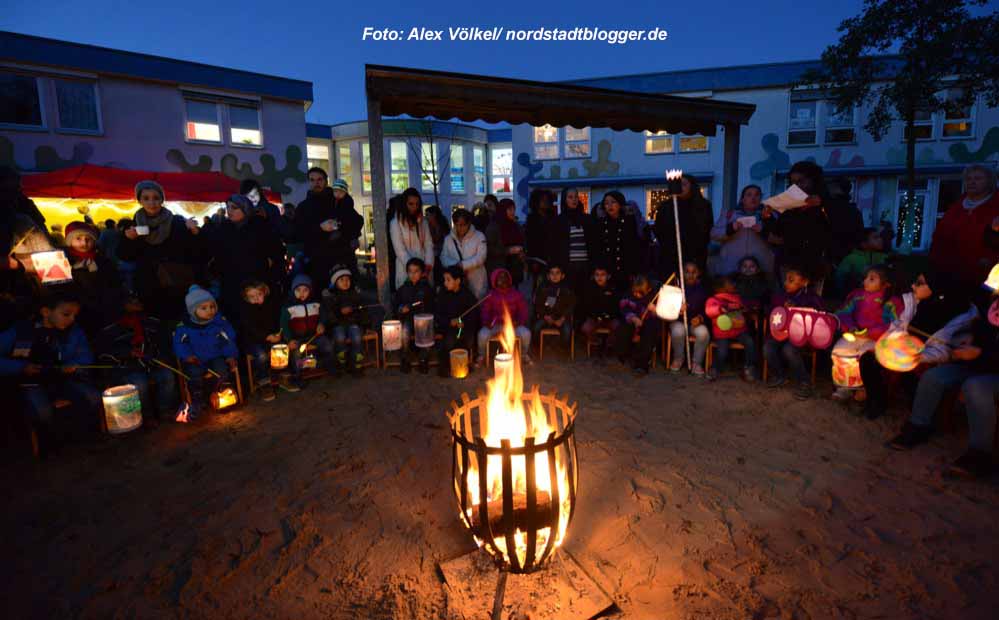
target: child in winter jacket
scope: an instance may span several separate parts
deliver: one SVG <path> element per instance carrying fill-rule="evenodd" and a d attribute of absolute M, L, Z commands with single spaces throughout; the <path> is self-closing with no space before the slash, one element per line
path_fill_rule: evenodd
<path fill-rule="evenodd" d="M 747 311 L 758 315 L 764 310 L 764 306 L 770 301 L 770 286 L 767 275 L 763 272 L 757 259 L 753 256 L 746 256 L 739 261 L 739 270 L 734 276 L 734 281 L 737 293 L 743 301 Z"/>
<path fill-rule="evenodd" d="M 118 272 L 114 262 L 97 249 L 98 229 L 94 225 L 81 221 L 69 223 L 65 230 L 66 246 L 64 250 L 72 269 L 71 273 L 81 304 L 81 310 L 77 322 L 89 337 L 94 337 L 98 331 L 116 319 L 121 313 L 124 301 L 124 292 Z"/>
<path fill-rule="evenodd" d="M 414 351 L 418 353 L 419 361 L 419 369 L 422 374 L 428 374 L 430 348 L 417 348 L 415 344 L 414 315 L 434 312 L 434 291 L 425 277 L 425 264 L 423 260 L 418 258 L 411 258 L 406 263 L 407 279 L 403 285 L 398 288 L 394 297 L 395 315 L 402 321 L 403 349 L 401 353 L 400 369 L 404 373 L 410 372 L 411 355 Z"/>
<path fill-rule="evenodd" d="M 475 296 L 464 283 L 466 273 L 458 264 L 446 268 L 444 274 L 444 286 L 435 299 L 435 319 L 436 331 L 444 337 L 439 352 L 438 374 L 443 377 L 449 376 L 450 351 L 456 348 L 465 348 L 471 357 L 471 366 L 475 367 L 474 358 L 475 354 L 474 339 L 479 321 L 479 308 L 473 308 L 478 301 Z"/>
<path fill-rule="evenodd" d="M 191 401 L 186 411 L 181 411 L 177 417 L 177 422 L 192 422 L 199 416 L 207 398 L 205 387 L 209 387 L 208 394 L 217 392 L 221 386 L 231 382 L 233 373 L 237 372 L 237 362 L 238 350 L 235 331 L 229 322 L 219 314 L 216 301 L 208 291 L 192 284 L 185 298 L 185 303 L 189 316 L 176 328 L 173 338 L 174 352 L 181 361 L 182 369 L 187 378 Z M 206 383 L 204 376 L 207 369 L 212 378 Z"/>
<path fill-rule="evenodd" d="M 745 360 L 742 376 L 747 381 L 755 380 L 756 351 L 754 338 L 745 314 L 746 304 L 737 292 L 734 278 L 727 276 L 716 278 L 714 288 L 715 294 L 706 301 L 705 314 L 711 320 L 712 338 L 717 347 L 717 354 L 713 368 L 709 372 L 709 376 L 713 379 L 724 373 L 727 368 L 728 355 L 733 341 L 744 346 Z"/>
<path fill-rule="evenodd" d="M 886 264 L 887 255 L 883 250 L 883 238 L 876 228 L 865 228 L 862 238 L 857 248 L 853 249 L 841 262 L 835 272 L 834 279 L 838 291 L 842 294 L 860 287 L 867 270 L 874 265 Z"/>
<path fill-rule="evenodd" d="M 100 392 L 89 379 L 87 371 L 77 367 L 93 363 L 93 357 L 83 330 L 74 324 L 81 306 L 73 294 L 63 289 L 43 296 L 38 316 L 35 320 L 21 320 L 0 334 L 0 379 L 20 386 L 21 404 L 30 424 L 38 433 L 42 446 L 47 447 L 70 431 L 96 431 L 101 408 Z M 58 400 L 68 400 L 72 404 L 69 408 L 56 410 L 52 404 Z M 7 393 L 18 394 L 16 390 Z"/>
<path fill-rule="evenodd" d="M 254 377 L 259 384 L 263 401 L 272 401 L 276 397 L 271 378 L 270 351 L 272 346 L 281 342 L 282 336 L 280 321 L 281 308 L 272 294 L 268 285 L 261 280 L 250 280 L 242 286 L 241 296 L 242 300 L 239 315 L 239 337 L 242 350 L 250 357 Z"/>
<path fill-rule="evenodd" d="M 769 371 L 766 387 L 775 388 L 784 385 L 787 381 L 786 373 L 789 372 L 797 385 L 794 394 L 796 398 L 803 400 L 811 397 L 812 389 L 801 351 L 788 340 L 778 341 L 770 335 L 769 328 L 764 350 Z M 822 299 L 809 289 L 810 280 L 804 269 L 796 266 L 790 266 L 785 269 L 783 290 L 774 294 L 771 303 L 771 309 L 781 306 L 818 309 L 822 309 Z"/>
<path fill-rule="evenodd" d="M 362 308 L 362 301 L 359 291 L 353 287 L 351 271 L 343 265 L 336 265 L 331 276 L 331 288 L 323 291 L 322 300 L 323 321 L 330 326 L 339 363 L 342 369 L 353 374 L 360 370 L 364 361 L 362 350 L 363 338 L 363 330 L 367 317 Z"/>
<path fill-rule="evenodd" d="M 611 283 L 609 271 L 603 266 L 597 266 L 593 271 L 592 277 L 586 284 L 583 290 L 580 313 L 583 321 L 580 329 L 587 339 L 591 338 L 594 332 L 599 328 L 604 328 L 610 330 L 610 335 L 606 339 L 601 350 L 601 355 L 606 355 L 607 350 L 613 348 L 613 337 L 620 325 L 619 298 Z"/>
<path fill-rule="evenodd" d="M 691 362 L 691 372 L 694 376 L 705 377 L 704 362 L 710 338 L 710 331 L 704 313 L 709 291 L 702 281 L 702 271 L 696 262 L 687 262 L 684 266 L 684 275 L 685 297 L 684 306 L 687 317 L 688 334 L 695 339 Z M 671 355 L 670 372 L 678 372 L 682 369 L 686 350 L 684 339 L 684 323 L 682 315 L 679 319 L 670 323 Z"/>
<path fill-rule="evenodd" d="M 653 349 L 660 338 L 661 321 L 655 311 L 654 299 L 655 295 L 647 278 L 640 275 L 633 280 L 630 295 L 622 299 L 619 303 L 620 312 L 623 320 L 615 336 L 615 344 L 618 356 L 622 363 L 630 363 L 635 376 L 647 375 Z"/>
<path fill-rule="evenodd" d="M 527 325 L 529 319 L 527 302 L 522 294 L 513 287 L 513 280 L 509 271 L 504 268 L 497 268 L 492 273 L 490 278 L 492 289 L 481 307 L 482 326 L 478 333 L 478 349 L 480 358 L 485 360 L 489 339 L 503 331 L 504 312 L 509 313 L 514 327 L 515 335 L 521 346 L 521 358 L 524 363 L 530 363 L 531 332 Z"/>
<path fill-rule="evenodd" d="M 565 279 L 563 268 L 557 264 L 550 264 L 547 271 L 547 282 L 540 286 L 534 297 L 534 332 L 540 335 L 540 330 L 546 328 L 554 328 L 559 330 L 562 342 L 568 348 L 572 337 L 573 319 L 573 314 L 576 304 L 575 294 Z"/>
<path fill-rule="evenodd" d="M 318 363 L 329 368 L 333 350 L 333 346 L 325 335 L 325 326 L 321 316 L 321 302 L 314 297 L 312 279 L 304 274 L 300 274 L 293 279 L 288 301 L 281 311 L 280 325 L 282 337 L 289 345 L 289 364 L 292 374 L 290 380 L 280 382 L 280 388 L 295 392 L 301 388 L 301 360 L 307 352 L 302 350 L 302 346 L 311 339 L 311 343 L 318 351 Z"/>

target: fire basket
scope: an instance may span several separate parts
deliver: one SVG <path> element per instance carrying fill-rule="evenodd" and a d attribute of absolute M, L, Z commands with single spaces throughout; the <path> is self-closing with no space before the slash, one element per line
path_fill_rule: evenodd
<path fill-rule="evenodd" d="M 474 399 L 462 393 L 462 404 L 452 402 L 449 414 L 451 427 L 453 484 L 462 520 L 480 546 L 493 556 L 501 570 L 517 573 L 528 573 L 538 570 L 562 542 L 575 508 L 578 473 L 574 427 L 577 406 L 554 394 L 542 395 L 536 390 L 519 395 L 521 407 L 493 395 L 499 392 L 491 385 L 490 396 L 481 393 Z"/>

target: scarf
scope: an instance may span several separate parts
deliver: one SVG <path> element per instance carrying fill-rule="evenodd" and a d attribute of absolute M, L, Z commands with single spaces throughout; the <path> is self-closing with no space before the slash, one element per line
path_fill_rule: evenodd
<path fill-rule="evenodd" d="M 69 257 L 74 261 L 70 264 L 73 270 L 85 269 L 90 272 L 94 272 L 98 271 L 98 266 L 96 262 L 97 253 L 96 249 L 89 252 L 81 252 L 70 247 L 66 248 Z"/>
<path fill-rule="evenodd" d="M 169 210 L 164 207 L 160 211 L 155 217 L 150 217 L 141 207 L 135 214 L 135 221 L 136 225 L 147 226 L 150 228 L 150 233 L 144 237 L 145 242 L 151 245 L 160 245 L 170 236 L 173 218 L 173 214 Z"/>

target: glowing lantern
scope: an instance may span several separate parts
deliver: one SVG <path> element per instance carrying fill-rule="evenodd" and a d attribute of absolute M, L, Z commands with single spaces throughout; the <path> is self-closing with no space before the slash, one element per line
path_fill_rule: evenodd
<path fill-rule="evenodd" d="M 788 334 L 791 344 L 796 347 L 801 347 L 807 345 L 815 349 L 825 349 L 832 345 L 835 340 L 835 335 L 839 322 L 835 315 L 808 308 L 793 307 L 789 309 L 790 320 L 788 328 Z"/>
<path fill-rule="evenodd" d="M 109 388 L 102 393 L 107 431 L 111 434 L 124 434 L 142 426 L 142 416 L 140 395 L 135 385 L 128 384 Z"/>
<path fill-rule="evenodd" d="M 834 349 L 831 356 L 832 364 L 832 378 L 834 383 L 837 387 L 850 388 L 859 388 L 863 386 L 863 382 L 861 377 L 859 360 L 861 355 L 855 349 L 851 348 L 845 351 Z"/>
<path fill-rule="evenodd" d="M 431 314 L 416 314 L 413 319 L 414 321 L 414 336 L 416 348 L 430 348 L 434 346 L 434 316 Z"/>
<path fill-rule="evenodd" d="M 683 298 L 682 290 L 678 287 L 668 285 L 664 285 L 661 289 L 658 298 L 656 308 L 656 314 L 662 319 L 670 321 L 676 320 L 679 316 Z"/>
<path fill-rule="evenodd" d="M 273 370 L 282 370 L 287 368 L 289 361 L 289 348 L 287 344 L 276 344 L 271 347 L 270 354 L 270 365 Z"/>
<path fill-rule="evenodd" d="M 399 351 L 402 347 L 402 329 L 401 322 L 397 320 L 387 320 L 382 323 L 382 342 L 384 351 Z"/>
<path fill-rule="evenodd" d="M 57 250 L 56 251 L 38 252 L 32 253 L 30 256 L 34 271 L 43 285 L 55 284 L 72 281 L 72 269 L 64 252 Z"/>
<path fill-rule="evenodd" d="M 790 314 L 787 307 L 779 306 L 772 309 L 769 319 L 769 328 L 771 336 L 776 340 L 780 342 L 786 341 L 789 335 L 788 329 L 790 322 Z"/>
<path fill-rule="evenodd" d="M 877 342 L 875 348 L 875 355 L 879 363 L 887 369 L 899 372 L 909 372 L 919 365 L 919 357 L 924 348 L 923 342 L 918 338 L 904 331 L 891 331 L 884 334 Z"/>
<path fill-rule="evenodd" d="M 301 356 L 297 361 L 297 365 L 299 369 L 314 369 L 318 367 L 317 359 L 314 355 L 309 355 Z"/>
<path fill-rule="evenodd" d="M 716 323 L 719 329 L 723 331 L 727 331 L 735 329 L 738 330 L 745 327 L 745 319 L 743 313 L 739 311 L 735 311 L 719 315 L 716 319 Z"/>
<path fill-rule="evenodd" d="M 468 376 L 469 372 L 469 352 L 464 349 L 455 349 L 450 351 L 450 372 L 452 378 L 462 379 Z"/>
<path fill-rule="evenodd" d="M 222 410 L 237 404 L 238 398 L 232 387 L 227 386 L 217 391 L 212 393 L 210 397 L 210 402 L 213 408 L 217 410 Z"/>
<path fill-rule="evenodd" d="M 994 292 L 999 290 L 999 263 L 998 263 L 992 267 L 992 268 L 983 284 L 983 286 Z"/>

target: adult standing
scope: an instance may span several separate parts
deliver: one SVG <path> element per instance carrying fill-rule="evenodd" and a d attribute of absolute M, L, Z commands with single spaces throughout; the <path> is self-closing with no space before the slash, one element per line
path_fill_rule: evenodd
<path fill-rule="evenodd" d="M 551 192 L 546 189 L 536 188 L 529 194 L 528 214 L 525 225 L 525 245 L 527 270 L 530 277 L 529 288 L 528 303 L 533 305 L 533 292 L 537 285 L 538 280 L 544 280 L 548 265 L 552 263 L 553 259 L 551 241 L 554 230 L 556 215 Z"/>
<path fill-rule="evenodd" d="M 206 252 L 196 220 L 174 214 L 163 206 L 165 195 L 162 187 L 154 181 L 142 181 L 135 186 L 136 201 L 142 206 L 134 215 L 134 225 L 126 229 L 117 251 L 119 260 L 135 263 L 134 286 L 147 314 L 166 320 L 179 320 L 187 314 L 184 299 L 189 287 L 201 278 Z"/>
<path fill-rule="evenodd" d="M 703 197 L 700 186 L 692 176 L 684 174 L 681 180 L 681 192 L 677 197 L 677 210 L 679 218 L 680 240 L 684 262 L 696 262 L 703 273 L 706 271 L 708 250 L 714 218 L 711 203 Z M 660 258 L 663 275 L 667 277 L 674 273 L 679 274 L 676 227 L 672 197 L 657 207 L 654 229 L 660 245 Z"/>
<path fill-rule="evenodd" d="M 829 199 L 825 201 L 823 207 L 829 221 L 830 231 L 829 247 L 827 257 L 833 271 L 849 253 L 853 251 L 861 240 L 864 228 L 863 218 L 855 203 L 851 199 L 852 184 L 848 179 L 840 178 L 829 182 Z"/>
<path fill-rule="evenodd" d="M 487 258 L 486 267 L 490 275 L 497 269 L 504 268 L 511 273 L 513 287 L 518 287 L 524 278 L 524 250 L 525 238 L 523 230 L 517 221 L 516 203 L 511 199 L 505 198 L 500 201 L 492 221 L 486 231 L 487 247 Z"/>
<path fill-rule="evenodd" d="M 281 213 L 279 207 L 271 203 L 266 199 L 264 191 L 259 182 L 254 179 L 244 179 L 240 184 L 239 194 L 247 198 L 251 205 L 252 209 L 248 214 L 266 221 L 275 235 L 281 235 Z"/>
<path fill-rule="evenodd" d="M 466 281 L 470 291 L 475 294 L 476 298 L 481 299 L 488 291 L 488 278 L 485 266 L 488 252 L 485 235 L 474 228 L 472 224 L 472 214 L 464 209 L 458 209 L 452 214 L 453 226 L 449 235 L 445 238 L 440 256 L 440 264 L 445 268 L 457 265 L 464 271 Z"/>
<path fill-rule="evenodd" d="M 432 205 L 425 208 L 425 216 L 428 223 L 433 244 L 434 252 L 435 264 L 440 264 L 440 258 L 444 243 L 451 230 L 448 220 L 444 215 L 439 206 Z M 435 270 L 431 284 L 437 287 L 443 285 L 443 269 Z"/>
<path fill-rule="evenodd" d="M 624 291 L 639 272 L 639 247 L 636 224 L 633 216 L 624 212 L 625 198 L 619 191 L 610 191 L 605 194 L 601 202 L 603 216 L 595 216 L 592 225 L 591 245 L 587 254 L 594 263 L 606 266 L 614 288 L 619 291 Z"/>
<path fill-rule="evenodd" d="M 425 263 L 427 280 L 432 282 L 432 274 L 434 267 L 434 255 L 433 240 L 428 222 L 424 215 L 421 194 L 415 188 L 409 187 L 402 194 L 404 202 L 402 209 L 396 213 L 390 225 L 390 238 L 396 255 L 395 260 L 396 269 L 395 280 L 396 288 L 401 287 L 407 280 L 407 262 L 413 258 L 419 258 Z"/>
<path fill-rule="evenodd" d="M 553 234 L 548 242 L 552 246 L 551 255 L 556 264 L 563 266 L 569 285 L 576 293 L 578 299 L 582 298 L 582 289 L 590 274 L 589 247 L 591 243 L 593 219 L 585 213 L 577 188 L 568 188 L 562 191 L 560 203 L 560 212 L 553 225 Z"/>
<path fill-rule="evenodd" d="M 933 236 L 929 254 L 930 263 L 935 270 L 946 273 L 968 289 L 975 288 L 983 281 L 993 265 L 999 262 L 999 194 L 996 190 L 996 174 L 992 168 L 981 164 L 967 166 L 963 172 L 964 194 L 948 208 L 943 218 L 937 223 Z"/>
<path fill-rule="evenodd" d="M 741 192 L 739 203 L 735 208 L 722 211 L 711 230 L 711 239 L 721 243 L 719 262 L 716 269 L 719 274 L 730 274 L 737 271 L 743 257 L 752 256 L 757 260 L 762 271 L 768 274 L 773 274 L 774 259 L 773 252 L 763 237 L 763 226 L 761 202 L 762 190 L 758 185 L 747 185 Z"/>
<path fill-rule="evenodd" d="M 826 276 L 825 262 L 831 231 L 829 220 L 823 207 L 830 200 L 823 176 L 823 168 L 809 161 L 801 161 L 794 164 L 789 173 L 789 181 L 808 195 L 805 206 L 788 210 L 776 217 L 770 208 L 764 208 L 765 232 L 772 243 L 779 246 L 780 265 L 796 265 L 804 269 L 812 282 L 818 282 Z"/>
<path fill-rule="evenodd" d="M 341 263 L 356 270 L 356 260 L 352 243 L 360 236 L 363 226 L 363 218 L 353 209 L 353 200 L 344 192 L 343 198 L 337 200 L 334 189 L 328 186 L 328 176 L 322 168 L 314 167 L 308 173 L 310 189 L 307 197 L 296 207 L 295 218 L 296 238 L 302 242 L 305 256 L 308 262 L 306 270 L 316 286 L 326 288 L 333 267 Z M 337 180 L 339 190 L 344 191 L 346 184 Z"/>
<path fill-rule="evenodd" d="M 121 233 L 116 226 L 116 222 L 112 219 L 107 219 L 104 223 L 105 227 L 100 232 L 97 242 L 97 246 L 103 255 L 116 262 L 116 257 L 117 247 L 120 243 Z"/>

